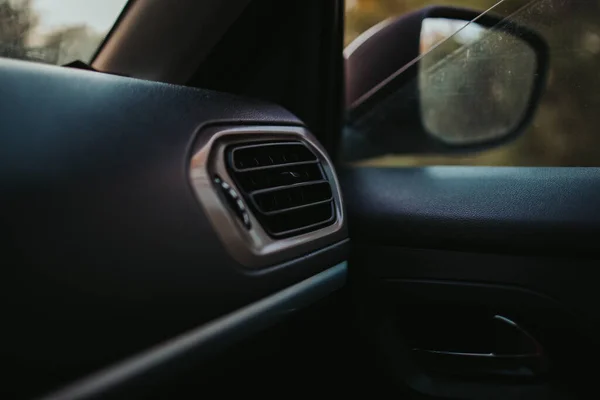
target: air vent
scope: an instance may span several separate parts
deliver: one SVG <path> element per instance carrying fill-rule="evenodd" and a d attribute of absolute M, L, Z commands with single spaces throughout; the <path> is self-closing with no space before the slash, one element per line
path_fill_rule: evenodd
<path fill-rule="evenodd" d="M 311 231 L 332 224 L 335 220 L 335 207 L 331 185 L 323 171 L 322 166 L 318 158 L 308 146 L 298 141 L 231 146 L 226 150 L 227 168 L 249 207 L 269 235 L 276 238 L 287 237 Z"/>
<path fill-rule="evenodd" d="M 347 233 L 342 197 L 336 180 L 334 168 L 323 147 L 304 127 L 267 125 L 233 126 L 216 125 L 203 128 L 194 147 L 194 153 L 189 164 L 189 175 L 192 188 L 213 228 L 232 257 L 242 265 L 249 268 L 260 268 L 286 262 L 346 239 Z"/>

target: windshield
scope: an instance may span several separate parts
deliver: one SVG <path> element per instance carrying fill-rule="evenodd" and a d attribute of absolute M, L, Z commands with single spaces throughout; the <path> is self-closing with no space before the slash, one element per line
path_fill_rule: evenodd
<path fill-rule="evenodd" d="M 128 0 L 0 0 L 0 57 L 28 60 L 60 65 L 77 60 L 89 62 L 119 16 Z"/>

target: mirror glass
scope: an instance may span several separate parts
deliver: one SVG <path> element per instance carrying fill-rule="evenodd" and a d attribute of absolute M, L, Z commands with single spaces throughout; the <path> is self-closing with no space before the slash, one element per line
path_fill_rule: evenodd
<path fill-rule="evenodd" d="M 536 53 L 524 40 L 507 32 L 486 28 L 468 21 L 439 18 L 425 18 L 422 24 L 420 39 L 420 52 L 423 57 L 419 62 L 419 93 L 422 122 L 428 133 L 448 144 L 465 145 L 499 139 L 513 131 L 520 122 L 529 105 L 536 76 Z"/>

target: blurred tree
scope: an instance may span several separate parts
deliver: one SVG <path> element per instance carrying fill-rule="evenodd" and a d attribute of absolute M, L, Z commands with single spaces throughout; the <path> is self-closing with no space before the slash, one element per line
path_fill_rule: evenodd
<path fill-rule="evenodd" d="M 49 33 L 35 31 L 40 17 L 33 8 L 34 0 L 0 0 L 0 57 L 37 61 L 54 64 L 64 64 L 78 59 L 86 61 L 91 58 L 105 36 L 97 32 L 84 24 L 63 26 Z M 37 45 L 32 45 L 33 41 Z"/>
<path fill-rule="evenodd" d="M 87 25 L 83 24 L 82 25 L 68 26 L 52 32 L 46 36 L 44 43 L 44 47 L 48 53 L 48 57 L 47 62 L 55 64 L 64 64 L 76 60 L 90 60 L 105 36 L 90 29 Z"/>
<path fill-rule="evenodd" d="M 4 0 L 0 0 L 0 56 L 4 57 L 22 59 L 28 59 L 27 44 L 30 33 L 37 23 L 38 19 L 37 15 L 32 11 L 31 4 L 31 0 L 22 0 L 18 1 Z"/>
<path fill-rule="evenodd" d="M 421 7 L 410 7 L 406 0 L 347 0 L 346 7 L 345 43 L 348 44 L 363 32 L 380 22 L 388 18 L 398 16 Z"/>

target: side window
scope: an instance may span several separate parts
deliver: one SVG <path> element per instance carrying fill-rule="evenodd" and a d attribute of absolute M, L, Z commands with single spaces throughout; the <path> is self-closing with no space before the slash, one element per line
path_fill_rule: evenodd
<path fill-rule="evenodd" d="M 441 165 L 577 166 L 600 166 L 600 94 L 600 3 L 557 0 L 440 0 L 441 6 L 430 0 L 347 0 L 345 35 L 347 113 L 342 155 L 348 163 L 384 166 Z"/>
<path fill-rule="evenodd" d="M 77 60 L 89 62 L 120 14 L 127 0 L 0 0 L 0 57 L 34 61 L 60 65 Z"/>

